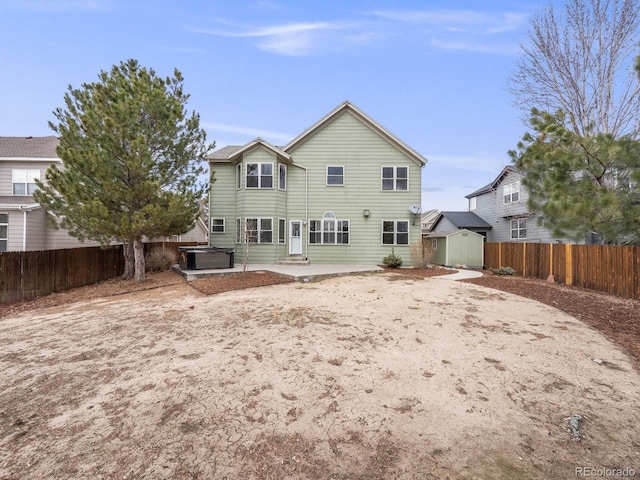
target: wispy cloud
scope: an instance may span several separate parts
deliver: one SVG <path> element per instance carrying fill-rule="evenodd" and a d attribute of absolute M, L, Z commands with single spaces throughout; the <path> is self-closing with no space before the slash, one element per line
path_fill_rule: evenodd
<path fill-rule="evenodd" d="M 66 11 L 101 11 L 110 8 L 110 2 L 102 0 L 0 0 L 0 8 L 5 9 L 47 12 Z"/>
<path fill-rule="evenodd" d="M 191 29 L 196 32 L 210 35 L 239 38 L 258 38 L 257 46 L 261 49 L 268 52 L 290 56 L 302 56 L 319 52 L 323 46 L 325 48 L 334 43 L 337 32 L 344 32 L 341 39 L 349 39 L 352 31 L 357 24 L 349 22 L 301 22 L 259 27 L 236 26 L 232 29 L 225 28 L 203 29 Z M 362 37 L 354 37 L 352 42 L 362 42 Z"/>
<path fill-rule="evenodd" d="M 273 131 L 220 123 L 204 123 L 200 125 L 208 131 L 230 133 L 246 137 L 245 141 L 249 141 L 257 137 L 262 138 L 270 142 L 279 143 L 288 143 L 295 135 L 287 133 Z"/>
<path fill-rule="evenodd" d="M 384 19 L 416 24 L 427 25 L 446 31 L 462 32 L 485 35 L 491 35 L 516 30 L 521 27 L 526 19 L 526 15 L 512 12 L 501 12 L 491 13 L 468 10 L 379 10 L 370 13 L 374 16 Z"/>

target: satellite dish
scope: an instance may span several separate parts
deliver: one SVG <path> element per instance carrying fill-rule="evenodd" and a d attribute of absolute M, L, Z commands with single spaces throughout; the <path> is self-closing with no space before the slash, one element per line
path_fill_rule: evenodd
<path fill-rule="evenodd" d="M 412 214 L 416 215 L 420 213 L 421 212 L 421 208 L 420 205 L 414 204 L 409 206 L 409 210 L 410 210 Z"/>

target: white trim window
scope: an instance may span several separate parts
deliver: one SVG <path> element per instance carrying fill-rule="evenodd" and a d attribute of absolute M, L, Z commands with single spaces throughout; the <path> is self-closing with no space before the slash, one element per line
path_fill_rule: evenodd
<path fill-rule="evenodd" d="M 246 188 L 261 188 L 268 189 L 273 188 L 273 163 L 246 163 Z"/>
<path fill-rule="evenodd" d="M 12 169 L 13 195 L 32 195 L 37 190 L 37 186 L 35 182 L 36 179 L 40 179 L 40 169 Z"/>
<path fill-rule="evenodd" d="M 282 218 L 278 218 L 278 244 L 286 244 L 286 219 Z"/>
<path fill-rule="evenodd" d="M 520 181 L 516 181 L 503 186 L 503 196 L 504 204 L 513 203 L 519 202 L 520 194 Z"/>
<path fill-rule="evenodd" d="M 223 218 L 212 218 L 211 221 L 211 233 L 214 234 L 224 234 L 225 232 L 225 219 Z"/>
<path fill-rule="evenodd" d="M 384 191 L 408 191 L 409 187 L 408 179 L 409 171 L 408 167 L 388 166 L 381 166 L 381 189 Z"/>
<path fill-rule="evenodd" d="M 473 211 L 476 210 L 477 206 L 477 197 L 472 197 L 470 198 L 469 199 L 469 211 Z"/>
<path fill-rule="evenodd" d="M 512 219 L 510 222 L 510 238 L 513 240 L 526 239 L 527 235 L 527 218 L 520 218 L 516 219 Z"/>
<path fill-rule="evenodd" d="M 409 221 L 387 220 L 382 220 L 382 245 L 409 245 Z"/>
<path fill-rule="evenodd" d="M 345 184 L 344 166 L 326 166 L 326 186 L 344 186 Z"/>
<path fill-rule="evenodd" d="M 279 179 L 278 188 L 281 190 L 286 190 L 287 178 L 287 166 L 284 164 L 279 164 Z"/>
<path fill-rule="evenodd" d="M 242 164 L 238 163 L 236 167 L 236 189 L 241 189 L 242 183 Z"/>
<path fill-rule="evenodd" d="M 241 218 L 237 217 L 239 218 L 236 218 L 236 243 L 238 244 L 243 243 L 242 241 L 243 235 L 242 237 Z"/>
<path fill-rule="evenodd" d="M 273 218 L 246 218 L 245 222 L 246 228 L 246 236 L 248 243 L 265 244 L 273 244 Z"/>
<path fill-rule="evenodd" d="M 2 252 L 7 251 L 8 241 L 8 219 L 9 215 L 6 213 L 2 213 L 0 216 L 0 251 Z"/>
<path fill-rule="evenodd" d="M 348 245 L 350 240 L 350 221 L 337 219 L 333 212 L 326 212 L 323 216 L 321 220 L 309 220 L 309 244 L 336 245 Z"/>

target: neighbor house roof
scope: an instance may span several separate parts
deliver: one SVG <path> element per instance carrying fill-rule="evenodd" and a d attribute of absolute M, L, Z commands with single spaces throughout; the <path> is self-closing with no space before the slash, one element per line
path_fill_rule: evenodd
<path fill-rule="evenodd" d="M 451 236 L 463 233 L 470 233 L 477 236 L 483 236 L 476 232 L 466 229 L 460 229 L 444 232 L 432 232 L 423 236 L 429 238 L 438 238 L 451 237 Z"/>
<path fill-rule="evenodd" d="M 503 168 L 503 169 L 494 181 L 475 191 L 470 194 L 465 196 L 465 198 L 470 198 L 478 196 L 482 194 L 490 192 L 496 189 L 498 185 L 509 173 L 513 172 L 517 172 L 517 169 L 513 166 L 510 165 Z"/>
<path fill-rule="evenodd" d="M 48 159 L 59 159 L 56 151 L 59 141 L 57 137 L 53 136 L 47 136 L 45 137 L 0 137 L 0 158 L 25 159 L 29 158 Z"/>
<path fill-rule="evenodd" d="M 427 159 L 378 123 L 350 102 L 345 101 L 328 114 L 302 133 L 296 137 L 282 149 L 286 151 L 291 151 L 303 143 L 321 129 L 345 112 L 349 112 L 389 142 L 422 167 L 427 163 Z"/>
<path fill-rule="evenodd" d="M 492 226 L 473 212 L 463 211 L 442 211 L 434 223 L 433 222 L 432 230 L 436 228 L 439 222 L 444 218 L 448 220 L 455 226 L 460 229 L 491 229 Z"/>

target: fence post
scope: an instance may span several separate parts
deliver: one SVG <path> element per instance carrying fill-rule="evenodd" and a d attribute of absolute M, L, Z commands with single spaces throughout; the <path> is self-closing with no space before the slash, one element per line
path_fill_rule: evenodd
<path fill-rule="evenodd" d="M 565 244 L 566 249 L 565 260 L 566 279 L 565 282 L 568 285 L 572 285 L 572 253 L 573 251 L 572 244 Z"/>
<path fill-rule="evenodd" d="M 526 258 L 526 242 L 523 242 L 523 248 L 522 263 L 523 261 L 522 268 L 522 276 L 525 277 L 526 275 L 526 263 L 527 265 Z"/>
<path fill-rule="evenodd" d="M 553 269 L 553 243 L 550 243 L 549 254 L 549 275 L 551 276 L 554 274 Z"/>
<path fill-rule="evenodd" d="M 502 266 L 502 243 L 500 242 L 498 242 L 498 263 L 497 268 L 501 268 Z"/>

